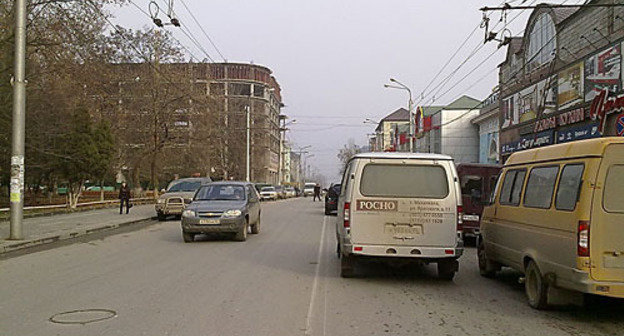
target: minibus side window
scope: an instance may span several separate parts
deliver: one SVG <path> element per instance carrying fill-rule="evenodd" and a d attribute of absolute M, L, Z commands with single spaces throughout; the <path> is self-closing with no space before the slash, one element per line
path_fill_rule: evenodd
<path fill-rule="evenodd" d="M 624 193 L 622 188 L 624 188 L 624 165 L 612 165 L 609 169 L 606 177 L 603 195 L 603 207 L 607 212 L 614 213 L 624 213 Z"/>
<path fill-rule="evenodd" d="M 521 192 L 526 172 L 525 170 L 509 170 L 505 175 L 501 192 L 501 195 L 499 199 L 499 203 L 503 205 L 512 205 L 516 206 L 519 205 Z"/>
<path fill-rule="evenodd" d="M 520 170 L 516 175 L 511 195 L 511 204 L 517 206 L 520 202 L 520 198 L 522 191 L 526 174 L 526 170 Z"/>
<path fill-rule="evenodd" d="M 344 193 L 347 189 L 347 185 L 349 184 L 350 180 L 349 175 L 350 177 L 351 172 L 351 168 L 353 165 L 353 161 L 346 166 L 344 171 L 342 180 L 341 184 L 341 188 L 340 195 L 344 195 Z"/>
<path fill-rule="evenodd" d="M 527 207 L 547 209 L 551 207 L 554 189 L 559 169 L 559 166 L 549 166 L 545 167 L 538 167 L 531 169 L 526 188 L 524 198 L 524 206 Z"/>
<path fill-rule="evenodd" d="M 575 209 L 579 196 L 580 188 L 582 181 L 582 177 L 584 169 L 584 164 L 566 164 L 562 170 L 556 195 L 555 206 L 557 210 L 563 210 L 572 211 Z"/>

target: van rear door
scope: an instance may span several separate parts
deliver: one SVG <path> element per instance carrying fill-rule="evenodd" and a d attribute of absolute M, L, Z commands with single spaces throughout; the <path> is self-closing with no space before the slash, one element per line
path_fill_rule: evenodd
<path fill-rule="evenodd" d="M 601 281 L 624 281 L 624 144 L 611 144 L 607 146 L 598 174 L 597 187 L 594 191 L 594 199 L 592 207 L 592 214 L 590 224 L 590 257 L 592 265 L 591 274 L 593 279 Z"/>
<path fill-rule="evenodd" d="M 386 245 L 403 245 L 448 247 L 456 245 L 457 198 L 459 193 L 456 189 L 455 180 L 456 175 L 452 161 L 446 160 L 396 159 L 361 160 L 356 175 L 360 178 L 355 180 L 353 187 L 351 210 L 351 235 L 353 244 Z"/>

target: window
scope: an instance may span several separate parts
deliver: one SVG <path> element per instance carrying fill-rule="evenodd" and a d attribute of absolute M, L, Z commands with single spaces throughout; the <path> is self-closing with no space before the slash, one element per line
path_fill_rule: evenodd
<path fill-rule="evenodd" d="M 552 166 L 548 167 L 541 167 L 533 168 L 530 173 L 524 197 L 524 206 L 529 207 L 547 209 L 551 207 L 553 192 L 559 168 L 558 166 Z"/>
<path fill-rule="evenodd" d="M 532 70 L 550 61 L 555 58 L 556 40 L 555 26 L 550 14 L 541 14 L 534 22 L 529 38 L 529 45 L 527 50 L 526 59 L 528 69 Z"/>
<path fill-rule="evenodd" d="M 565 165 L 562 171 L 556 195 L 555 205 L 556 209 L 572 211 L 575 209 L 582 180 L 581 181 L 584 169 L 584 164 L 568 164 L 570 165 Z"/>
<path fill-rule="evenodd" d="M 461 185 L 462 195 L 472 196 L 472 190 L 477 189 L 482 195 L 483 189 L 483 179 L 481 176 L 473 175 L 465 175 L 461 177 Z"/>
<path fill-rule="evenodd" d="M 365 196 L 394 197 L 433 198 L 441 199 L 446 197 L 449 193 L 448 179 L 445 171 L 442 166 L 434 165 L 403 165 L 381 164 L 369 164 L 364 167 L 361 178 L 360 185 L 360 192 Z"/>
<path fill-rule="evenodd" d="M 210 95 L 221 96 L 225 94 L 225 88 L 224 83 L 210 83 L 209 90 L 210 88 Z"/>
<path fill-rule="evenodd" d="M 258 84 L 254 84 L 254 96 L 257 97 L 264 97 L 264 91 L 265 87 L 262 85 Z"/>
<path fill-rule="evenodd" d="M 526 173 L 526 170 L 518 170 L 508 171 L 505 175 L 499 203 L 505 205 L 512 205 L 517 206 L 520 202 L 520 197 Z"/>
<path fill-rule="evenodd" d="M 343 194 L 347 189 L 348 184 L 350 184 L 350 179 L 351 169 L 353 165 L 353 163 L 349 163 L 345 168 L 341 184 L 341 192 L 339 193 Z"/>
<path fill-rule="evenodd" d="M 245 200 L 245 191 L 243 187 L 239 185 L 212 185 L 208 186 L 205 186 L 199 189 L 196 194 L 194 200 L 204 200 L 208 201 L 212 200 L 217 201 L 228 201 Z"/>
<path fill-rule="evenodd" d="M 228 94 L 231 95 L 251 96 L 251 84 L 232 83 L 230 84 L 229 85 L 229 90 Z"/>
<path fill-rule="evenodd" d="M 613 212 L 624 213 L 624 192 L 622 192 L 624 185 L 624 165 L 613 165 L 608 169 L 603 196 L 603 208 L 608 212 Z"/>

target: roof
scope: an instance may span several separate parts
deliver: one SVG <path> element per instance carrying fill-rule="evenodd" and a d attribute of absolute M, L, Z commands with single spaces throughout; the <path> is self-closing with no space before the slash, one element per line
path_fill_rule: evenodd
<path fill-rule="evenodd" d="M 481 103 L 481 101 L 463 94 L 461 97 L 460 97 L 443 108 L 445 110 L 457 110 L 470 109 L 474 109 L 478 108 Z"/>
<path fill-rule="evenodd" d="M 381 122 L 388 121 L 409 121 L 409 111 L 403 108 L 400 108 L 385 117 L 381 120 Z"/>
<path fill-rule="evenodd" d="M 369 152 L 367 153 L 361 153 L 357 154 L 352 158 L 387 159 L 412 159 L 435 160 L 453 160 L 451 156 L 446 155 L 430 153 L 420 153 L 398 152 Z"/>
<path fill-rule="evenodd" d="M 564 8 L 552 8 L 552 9 L 554 13 L 554 21 L 555 25 L 557 25 L 566 19 L 579 10 L 580 7 L 573 8 L 562 7 Z"/>
<path fill-rule="evenodd" d="M 421 106 L 421 107 L 423 110 L 423 115 L 426 116 L 430 116 L 441 110 L 445 108 L 444 106 Z"/>
<path fill-rule="evenodd" d="M 543 161 L 549 161 L 574 158 L 587 157 L 598 157 L 602 156 L 607 145 L 612 144 L 624 144 L 624 137 L 602 137 L 592 139 L 582 140 L 536 148 L 535 149 L 525 150 L 511 154 L 504 166 L 510 166 Z"/>

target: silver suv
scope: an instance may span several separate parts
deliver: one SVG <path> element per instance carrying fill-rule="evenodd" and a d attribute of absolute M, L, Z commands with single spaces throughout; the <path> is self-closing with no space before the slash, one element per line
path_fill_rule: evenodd
<path fill-rule="evenodd" d="M 197 178 L 184 178 L 175 180 L 169 183 L 168 187 L 165 193 L 158 198 L 155 207 L 156 212 L 159 221 L 163 221 L 167 219 L 167 217 L 173 215 L 177 218 L 181 217 L 183 211 L 191 201 L 195 193 L 199 187 L 205 184 L 211 183 L 213 181 L 208 177 L 201 177 Z"/>

